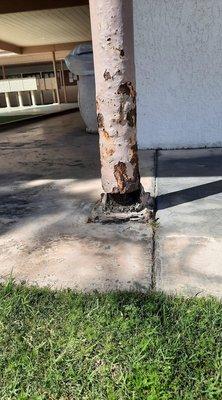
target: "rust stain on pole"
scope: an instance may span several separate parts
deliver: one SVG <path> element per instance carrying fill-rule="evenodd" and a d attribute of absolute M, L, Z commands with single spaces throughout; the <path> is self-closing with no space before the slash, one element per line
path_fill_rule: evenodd
<path fill-rule="evenodd" d="M 133 33 L 133 15 L 132 0 L 90 0 L 90 9 L 95 69 L 96 91 L 97 116 L 100 139 L 101 169 L 103 190 L 107 193 L 120 194 L 131 193 L 140 189 L 140 181 L 137 151 L 136 128 L 136 98 L 135 77 Z"/>

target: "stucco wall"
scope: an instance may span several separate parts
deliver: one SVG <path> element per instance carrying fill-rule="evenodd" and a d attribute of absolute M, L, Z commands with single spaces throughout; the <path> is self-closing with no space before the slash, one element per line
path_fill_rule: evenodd
<path fill-rule="evenodd" d="M 222 145 L 222 0 L 134 0 L 134 21 L 136 70 L 138 101 L 138 140 L 140 148 L 167 148 L 213 146 Z"/>

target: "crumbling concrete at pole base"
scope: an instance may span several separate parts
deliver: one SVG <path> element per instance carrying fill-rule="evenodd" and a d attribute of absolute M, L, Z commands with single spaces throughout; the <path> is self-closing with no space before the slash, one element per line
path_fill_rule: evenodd
<path fill-rule="evenodd" d="M 132 221 L 137 222 L 145 223 L 149 221 L 154 219 L 155 214 L 154 213 L 154 199 L 149 192 L 144 191 L 143 186 L 137 191 L 125 194 L 108 194 L 102 193 L 101 198 L 95 205 L 92 210 L 90 217 L 88 219 L 89 223 L 93 222 L 94 223 L 100 222 L 101 223 L 115 223 Z"/>

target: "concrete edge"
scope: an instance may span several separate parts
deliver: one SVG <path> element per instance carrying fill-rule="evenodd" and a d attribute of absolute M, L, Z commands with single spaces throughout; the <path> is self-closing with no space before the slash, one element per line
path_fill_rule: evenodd
<path fill-rule="evenodd" d="M 73 112 L 75 112 L 79 111 L 79 107 L 77 105 L 76 107 L 64 110 L 57 111 L 46 114 L 32 115 L 29 116 L 31 117 L 26 117 L 23 119 L 21 119 L 13 121 L 6 122 L 2 124 L 0 124 L 0 132 L 5 131 L 12 128 L 13 127 L 18 127 L 23 125 L 27 125 L 30 123 L 41 120 L 49 118 L 56 116 L 63 115 Z"/>

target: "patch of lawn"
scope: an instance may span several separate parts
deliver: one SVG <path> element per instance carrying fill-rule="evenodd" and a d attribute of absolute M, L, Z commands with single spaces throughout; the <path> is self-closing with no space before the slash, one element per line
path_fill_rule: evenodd
<path fill-rule="evenodd" d="M 0 124 L 7 123 L 5 122 L 10 122 L 18 120 L 26 119 L 27 118 L 31 116 L 29 115 L 3 115 L 5 116 L 0 116 Z"/>
<path fill-rule="evenodd" d="M 163 294 L 153 293 L 148 295 L 123 293 L 115 294 L 93 295 L 76 294 L 71 291 L 51 291 L 46 289 L 28 288 L 24 286 L 15 286 L 11 281 L 0 287 L 0 400 L 14 399 L 19 400 L 90 400 L 121 400 L 125 399 L 136 400 L 180 400 L 207 399 L 218 400 L 222 398 L 221 376 L 221 355 L 222 305 L 214 299 L 186 299 L 169 297 Z"/>

